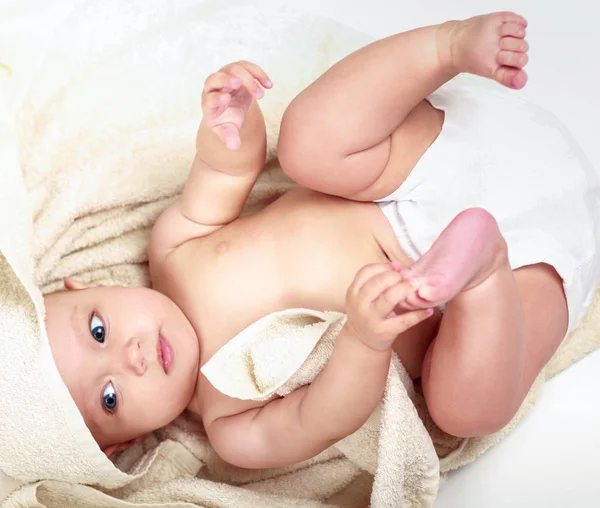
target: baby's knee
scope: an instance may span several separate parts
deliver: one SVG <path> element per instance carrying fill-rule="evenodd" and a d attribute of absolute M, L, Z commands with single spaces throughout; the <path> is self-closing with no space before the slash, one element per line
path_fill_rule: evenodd
<path fill-rule="evenodd" d="M 451 435 L 464 438 L 473 437 L 479 437 L 496 433 L 505 427 L 512 419 L 518 410 L 511 404 L 478 403 L 467 399 L 463 402 L 448 400 L 443 401 L 434 397 L 433 400 L 428 400 L 427 405 L 430 415 L 438 427 L 443 431 Z"/>
<path fill-rule="evenodd" d="M 277 148 L 277 153 L 280 165 L 283 171 L 288 177 L 301 186 L 327 194 L 349 198 L 365 186 L 356 180 L 365 179 L 363 166 L 359 172 L 348 167 L 348 154 L 344 152 L 339 140 L 339 136 L 329 135 L 321 127 L 323 121 L 306 109 L 302 103 L 293 102 L 286 111 L 282 119 Z"/>
<path fill-rule="evenodd" d="M 282 119 L 280 129 L 277 146 L 277 155 L 283 172 L 294 181 L 304 186 L 309 187 L 304 180 L 311 178 L 311 169 L 316 170 L 317 166 L 314 161 L 310 160 L 316 148 L 307 131 L 305 123 L 302 117 L 302 112 L 292 103 L 285 112 Z"/>

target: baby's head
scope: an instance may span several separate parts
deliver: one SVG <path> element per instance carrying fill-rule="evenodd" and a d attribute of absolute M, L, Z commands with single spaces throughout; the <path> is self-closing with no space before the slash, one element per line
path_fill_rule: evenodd
<path fill-rule="evenodd" d="M 198 375 L 199 359 L 199 344 L 193 328 L 182 312 L 169 298 L 158 292 L 145 288 L 89 286 L 67 280 L 67 290 L 47 295 L 45 299 L 47 332 L 54 360 L 62 378 L 98 445 L 110 456 L 175 419 L 188 405 L 194 392 Z"/>

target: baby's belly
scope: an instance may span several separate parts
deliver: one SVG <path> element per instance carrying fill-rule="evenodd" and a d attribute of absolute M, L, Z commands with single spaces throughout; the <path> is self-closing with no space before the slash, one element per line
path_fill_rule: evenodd
<path fill-rule="evenodd" d="M 345 293 L 358 271 L 367 264 L 387 262 L 391 259 L 407 261 L 386 218 L 375 204 L 355 202 L 302 189 L 297 189 L 289 193 L 263 212 L 263 217 L 258 218 L 278 232 L 272 242 L 280 242 L 281 248 L 277 262 L 280 267 L 281 278 L 285 283 L 283 296 L 287 307 L 300 307 L 324 310 L 345 311 Z"/>

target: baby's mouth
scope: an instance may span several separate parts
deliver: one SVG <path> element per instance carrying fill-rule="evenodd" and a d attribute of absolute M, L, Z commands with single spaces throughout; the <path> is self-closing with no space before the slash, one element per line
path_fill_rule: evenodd
<path fill-rule="evenodd" d="M 174 358 L 174 351 L 170 343 L 161 335 L 159 335 L 159 339 L 157 345 L 157 358 L 159 363 L 163 368 L 167 375 L 173 362 Z"/>

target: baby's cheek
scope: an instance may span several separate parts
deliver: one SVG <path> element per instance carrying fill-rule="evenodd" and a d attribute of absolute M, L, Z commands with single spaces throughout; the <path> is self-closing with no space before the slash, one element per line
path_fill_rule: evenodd
<path fill-rule="evenodd" d="M 158 407 L 162 406 L 161 411 L 164 418 L 171 421 L 181 414 L 189 404 L 194 394 L 196 385 L 194 376 L 188 375 L 186 372 L 171 381 L 166 399 L 162 405 L 159 401 L 156 405 Z"/>

